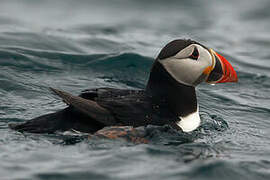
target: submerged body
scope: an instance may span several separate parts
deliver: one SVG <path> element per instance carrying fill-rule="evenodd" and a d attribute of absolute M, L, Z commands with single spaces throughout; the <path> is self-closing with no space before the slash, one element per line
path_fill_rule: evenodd
<path fill-rule="evenodd" d="M 204 81 L 212 83 L 231 82 L 236 82 L 237 78 L 236 74 L 232 67 L 226 59 L 212 50 L 205 47 L 197 42 L 189 40 L 175 40 L 166 45 L 161 51 L 152 67 L 146 89 L 142 90 L 128 90 L 108 88 L 102 88 L 85 90 L 78 97 L 60 90 L 51 88 L 51 90 L 70 106 L 57 112 L 38 117 L 21 124 L 11 124 L 10 127 L 15 130 L 36 133 L 50 133 L 72 129 L 83 132 L 94 133 L 105 127 L 112 126 L 127 126 L 136 127 L 150 125 L 156 125 L 161 126 L 167 124 L 178 130 L 182 129 L 185 133 L 192 131 L 198 127 L 200 123 L 200 118 L 195 89 L 198 84 Z"/>

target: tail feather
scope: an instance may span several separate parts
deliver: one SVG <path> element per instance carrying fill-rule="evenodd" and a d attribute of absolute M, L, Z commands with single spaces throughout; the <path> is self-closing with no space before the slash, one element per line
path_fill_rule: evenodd
<path fill-rule="evenodd" d="M 16 130 L 20 132 L 41 133 L 53 133 L 56 131 L 64 131 L 68 130 L 73 129 L 83 132 L 89 133 L 93 133 L 104 127 L 104 125 L 100 123 L 90 119 L 90 121 L 88 116 L 79 112 L 71 107 L 68 107 L 64 109 L 57 112 L 44 115 L 27 121 L 23 123 L 10 123 L 9 126 L 11 129 Z"/>
<path fill-rule="evenodd" d="M 23 123 L 10 123 L 9 126 L 11 129 L 16 130 L 20 132 L 42 133 L 52 133 L 56 131 L 56 130 L 60 130 L 64 129 L 64 127 L 59 125 L 62 119 L 63 121 L 66 111 L 68 110 L 64 109 L 57 112 L 48 114 L 32 119 Z"/>
<path fill-rule="evenodd" d="M 63 101 L 70 106 L 66 108 L 57 112 L 44 115 L 30 120 L 23 123 L 13 123 L 9 124 L 10 128 L 21 132 L 42 133 L 52 133 L 58 130 L 63 131 L 73 129 L 83 132 L 93 133 L 105 126 L 115 125 L 116 123 L 114 118 L 108 110 L 98 105 L 96 102 L 79 97 L 63 91 L 52 88 L 49 89 L 63 100 Z"/>

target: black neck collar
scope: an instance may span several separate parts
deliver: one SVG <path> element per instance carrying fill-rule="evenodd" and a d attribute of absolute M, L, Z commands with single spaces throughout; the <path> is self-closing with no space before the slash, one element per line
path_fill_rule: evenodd
<path fill-rule="evenodd" d="M 194 87 L 185 85 L 178 82 L 173 78 L 171 76 L 157 60 L 156 60 L 153 65 L 151 70 L 150 75 L 146 89 L 147 94 L 152 98 L 154 102 L 158 103 L 159 102 L 166 101 L 169 105 L 170 107 L 177 116 L 181 116 L 183 117 L 188 115 L 196 111 L 197 109 L 197 101 L 196 97 L 195 88 Z"/>

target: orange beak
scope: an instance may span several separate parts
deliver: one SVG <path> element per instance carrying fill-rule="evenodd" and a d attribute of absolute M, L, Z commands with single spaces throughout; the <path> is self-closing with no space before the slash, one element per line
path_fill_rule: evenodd
<path fill-rule="evenodd" d="M 210 50 L 213 59 L 214 57 L 215 59 L 215 64 L 210 73 L 206 81 L 206 82 L 214 84 L 218 83 L 233 82 L 238 82 L 238 78 L 236 73 L 233 67 L 232 66 L 224 57 L 212 50 Z"/>

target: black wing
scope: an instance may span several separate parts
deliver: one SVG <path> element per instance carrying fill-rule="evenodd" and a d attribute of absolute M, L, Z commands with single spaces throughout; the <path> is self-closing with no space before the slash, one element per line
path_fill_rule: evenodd
<path fill-rule="evenodd" d="M 92 120 L 98 121 L 106 126 L 109 126 L 117 124 L 114 118 L 110 112 L 106 109 L 102 107 L 96 102 L 92 100 L 83 98 L 79 96 L 75 96 L 69 93 L 59 90 L 52 88 L 50 88 L 55 94 L 62 98 L 63 101 L 67 104 L 71 106 L 82 113 L 83 114 L 87 115 L 89 117 L 89 121 Z"/>
<path fill-rule="evenodd" d="M 92 89 L 84 91 L 80 96 L 84 98 L 93 100 L 97 102 L 101 106 L 110 111 L 116 120 L 118 124 L 137 127 L 138 126 L 144 126 L 149 124 L 156 125 L 160 125 L 169 124 L 178 129 L 174 122 L 180 120 L 170 110 L 167 102 L 165 101 L 153 102 L 151 98 L 146 93 L 144 90 L 127 90 L 108 88 L 101 88 L 97 89 Z"/>
<path fill-rule="evenodd" d="M 54 89 L 52 89 L 55 93 L 63 99 L 66 103 L 70 105 L 69 107 L 54 113 L 38 117 L 21 124 L 14 124 L 10 125 L 11 128 L 20 131 L 24 131 L 38 133 L 51 133 L 60 130 L 74 129 L 79 131 L 92 133 L 106 126 L 115 125 L 143 126 L 148 124 L 159 125 L 170 124 L 176 127 L 174 122 L 178 119 L 169 111 L 167 102 L 156 104 L 152 102 L 150 97 L 147 96 L 143 90 L 125 90 L 110 88 L 99 88 L 97 89 L 92 89 L 86 90 L 78 97 L 65 92 Z"/>

